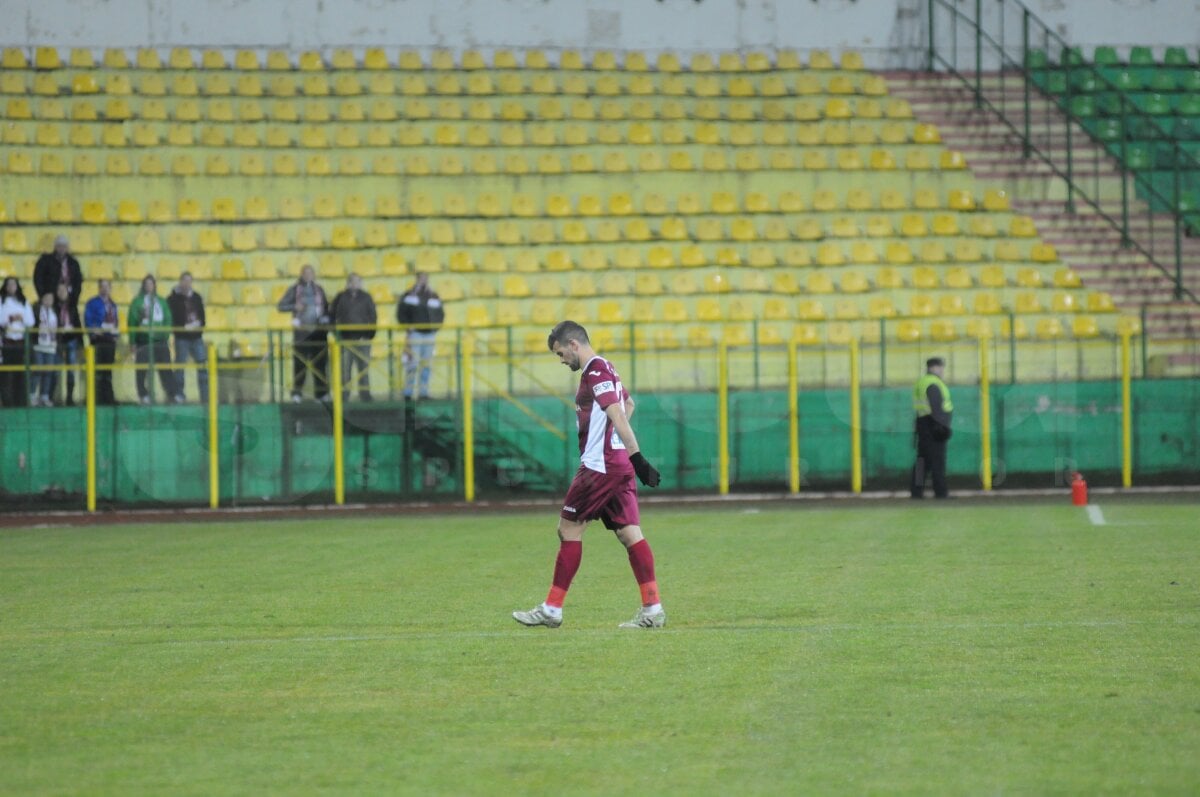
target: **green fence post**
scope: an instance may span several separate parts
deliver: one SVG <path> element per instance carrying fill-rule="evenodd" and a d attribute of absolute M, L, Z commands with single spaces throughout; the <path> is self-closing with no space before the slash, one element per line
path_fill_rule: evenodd
<path fill-rule="evenodd" d="M 1065 130 L 1066 158 L 1066 172 L 1067 194 L 1066 209 L 1068 213 L 1074 213 L 1075 209 L 1073 197 L 1074 189 L 1073 168 L 1072 133 L 1073 116 L 1071 106 L 1072 95 L 1071 64 L 1069 50 L 1064 43 L 1062 59 L 1065 75 L 1065 83 L 1064 108 L 1066 121 Z"/>
<path fill-rule="evenodd" d="M 24 396 L 19 397 L 19 402 L 24 402 L 28 402 L 29 396 L 34 383 L 31 377 L 31 340 L 29 330 L 24 330 L 23 335 L 22 343 L 24 350 L 23 362 L 24 372 Z M 33 303 L 36 304 L 40 302 L 40 297 L 38 297 L 38 302 Z M 18 403 L 18 407 L 23 405 Z"/>
<path fill-rule="evenodd" d="M 880 317 L 879 322 L 880 344 L 880 385 L 883 386 L 887 384 L 887 367 L 886 320 Z"/>
<path fill-rule="evenodd" d="M 1140 337 L 1141 359 L 1141 373 L 1143 379 L 1146 375 L 1148 351 L 1147 353 L 1147 335 L 1146 330 L 1147 310 L 1147 306 L 1144 302 L 1141 307 L 1140 316 Z"/>
<path fill-rule="evenodd" d="M 388 401 L 394 401 L 395 374 L 394 329 L 387 329 L 387 361 L 388 383 Z"/>
<path fill-rule="evenodd" d="M 1121 236 L 1121 247 L 1126 248 L 1131 247 L 1132 243 L 1129 233 L 1129 214 L 1128 181 L 1131 176 L 1127 166 L 1127 135 L 1128 127 L 1127 100 L 1125 92 L 1118 92 L 1121 124 L 1120 154 L 1121 197 L 1122 211 Z"/>
<path fill-rule="evenodd" d="M 975 100 L 976 108 L 982 108 L 982 0 L 976 0 L 975 5 Z"/>
<path fill-rule="evenodd" d="M 1021 68 L 1024 79 L 1023 92 L 1023 107 L 1024 111 L 1022 144 L 1023 158 L 1028 159 L 1031 154 L 1030 85 L 1031 79 L 1031 71 L 1029 67 L 1029 25 L 1030 13 L 1028 9 L 1023 9 L 1022 22 L 1022 63 Z"/>
<path fill-rule="evenodd" d="M 1180 212 L 1180 163 L 1182 151 L 1178 143 L 1172 143 L 1173 202 L 1174 242 L 1175 270 L 1175 283 L 1173 295 L 1176 300 L 1183 300 L 1182 269 L 1182 216 Z"/>
<path fill-rule="evenodd" d="M 928 5 L 928 34 L 929 38 L 928 49 L 928 60 L 927 71 L 934 71 L 935 57 L 935 30 L 934 26 L 935 8 L 935 0 L 929 0 Z"/>
<path fill-rule="evenodd" d="M 1010 370 L 1010 384 L 1015 384 L 1017 375 L 1016 343 L 1015 326 L 1015 314 L 1010 311 L 1008 315 L 1010 323 L 1009 328 Z"/>
<path fill-rule="evenodd" d="M 514 389 L 513 364 L 513 345 L 512 326 L 510 325 L 505 328 L 506 340 L 506 346 L 505 351 L 507 355 L 507 392 L 511 395 Z"/>

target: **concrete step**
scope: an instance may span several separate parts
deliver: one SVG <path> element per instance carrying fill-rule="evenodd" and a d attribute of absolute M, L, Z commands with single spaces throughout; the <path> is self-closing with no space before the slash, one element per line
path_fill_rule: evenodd
<path fill-rule="evenodd" d="M 1057 104 L 1030 85 L 1028 95 L 1033 144 L 1057 162 L 1065 164 L 1067 131 L 1071 132 L 1071 158 L 1084 190 L 1097 193 L 1098 210 L 1077 197 L 1073 213 L 1067 212 L 1065 184 L 1038 155 L 1025 159 L 1021 139 L 993 111 L 976 107 L 973 90 L 955 76 L 937 73 L 885 72 L 892 96 L 908 100 L 917 119 L 937 125 L 944 145 L 962 152 L 977 179 L 993 181 L 1006 188 L 1012 198 L 1012 211 L 1032 216 L 1043 240 L 1055 245 L 1063 264 L 1079 273 L 1087 289 L 1111 292 L 1122 311 L 1140 313 L 1142 304 L 1174 300 L 1174 281 L 1140 252 L 1121 246 L 1121 233 L 1106 217 L 1122 219 L 1121 194 L 1127 192 L 1130 233 L 1134 238 L 1154 232 L 1157 252 L 1164 252 L 1162 234 L 1170 229 L 1172 264 L 1174 256 L 1173 223 L 1169 214 L 1151 214 L 1148 205 L 1139 199 L 1103 145 L 1093 140 L 1079 124 L 1069 124 Z M 1020 74 L 983 74 L 984 98 L 1008 111 L 1025 112 L 1026 88 Z M 1200 307 L 1188 302 L 1183 310 L 1164 311 L 1147 330 L 1153 334 L 1174 334 L 1200 325 Z M 1185 283 L 1200 284 L 1200 238 L 1184 244 Z"/>

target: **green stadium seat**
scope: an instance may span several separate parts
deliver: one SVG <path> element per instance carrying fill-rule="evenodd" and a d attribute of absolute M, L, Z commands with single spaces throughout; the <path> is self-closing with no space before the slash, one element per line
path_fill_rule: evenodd
<path fill-rule="evenodd" d="M 1184 67 L 1189 66 L 1189 61 L 1187 53 L 1185 49 L 1181 47 L 1169 47 L 1165 50 L 1163 62 L 1164 66 L 1179 67 Z"/>
<path fill-rule="evenodd" d="M 1149 67 L 1156 66 L 1156 63 L 1151 48 L 1144 46 L 1133 46 L 1130 52 L 1129 62 L 1130 66 Z"/>
<path fill-rule="evenodd" d="M 1111 46 L 1099 46 L 1095 48 L 1093 56 L 1093 63 L 1097 66 L 1114 66 L 1119 65 L 1120 61 L 1115 48 Z"/>

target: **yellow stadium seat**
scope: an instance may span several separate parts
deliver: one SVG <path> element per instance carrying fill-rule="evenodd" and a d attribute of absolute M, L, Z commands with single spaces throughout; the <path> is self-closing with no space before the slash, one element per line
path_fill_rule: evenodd
<path fill-rule="evenodd" d="M 1086 306 L 1087 311 L 1091 313 L 1106 313 L 1115 312 L 1116 309 L 1112 298 L 1110 294 L 1103 292 L 1092 292 L 1087 295 Z"/>
<path fill-rule="evenodd" d="M 956 236 L 960 233 L 956 217 L 952 214 L 937 214 L 933 216 L 931 227 L 932 233 L 937 236 Z"/>
<path fill-rule="evenodd" d="M 938 319 L 931 322 L 930 327 L 930 337 L 933 341 L 940 342 L 953 342 L 959 338 L 959 331 L 956 323 L 952 321 L 943 319 Z"/>
<path fill-rule="evenodd" d="M 929 231 L 924 217 L 917 214 L 905 214 L 901 220 L 901 234 L 907 237 L 923 237 L 928 235 Z"/>
<path fill-rule="evenodd" d="M 1052 263 L 1058 261 L 1058 254 L 1054 246 L 1047 243 L 1039 242 L 1030 247 L 1029 258 L 1032 262 L 1045 263 Z M 1076 278 L 1076 285 L 1073 287 L 1078 287 L 1078 278 Z"/>
<path fill-rule="evenodd" d="M 914 288 L 925 290 L 940 288 L 939 270 L 926 266 L 918 266 L 913 270 L 912 279 L 912 284 Z"/>
<path fill-rule="evenodd" d="M 896 340 L 907 343 L 916 342 L 922 339 L 922 332 L 920 322 L 905 319 L 900 321 L 892 327 Z"/>
<path fill-rule="evenodd" d="M 1051 297 L 1051 311 L 1058 313 L 1073 313 L 1078 311 L 1080 307 L 1075 293 L 1069 292 L 1055 292 Z"/>
<path fill-rule="evenodd" d="M 940 156 L 939 165 L 942 170 L 963 170 L 967 168 L 965 157 L 962 153 L 954 150 L 944 150 Z"/>
<path fill-rule="evenodd" d="M 1029 267 L 1023 267 L 1017 270 L 1016 278 L 1016 282 L 1020 287 L 1035 288 L 1041 287 L 1043 283 L 1041 271 L 1035 268 Z"/>
<path fill-rule="evenodd" d="M 62 66 L 57 49 L 52 47 L 36 47 L 34 57 L 34 68 L 41 70 L 51 70 L 60 68 Z"/>
<path fill-rule="evenodd" d="M 1003 309 L 1002 305 L 999 299 L 995 294 L 986 292 L 980 292 L 975 295 L 972 308 L 974 313 L 980 315 L 993 315 L 1001 313 Z"/>
<path fill-rule="evenodd" d="M 1082 315 L 1072 317 L 1071 326 L 1072 336 L 1078 339 L 1084 339 L 1095 338 L 1100 335 L 1100 331 L 1096 319 L 1090 316 Z"/>
<path fill-rule="evenodd" d="M 1010 209 L 1008 194 L 1002 189 L 989 189 L 985 192 L 983 205 L 985 210 L 996 212 L 1004 212 Z"/>
<path fill-rule="evenodd" d="M 982 268 L 979 273 L 979 281 L 982 286 L 990 288 L 1004 288 L 1007 284 L 1007 279 L 1003 267 L 993 265 Z"/>
<path fill-rule="evenodd" d="M 970 219 L 970 233 L 975 236 L 982 237 L 995 237 L 998 233 L 991 215 L 985 214 L 981 214 L 975 216 Z"/>
<path fill-rule="evenodd" d="M 1037 338 L 1043 340 L 1056 340 L 1064 337 L 1064 330 L 1061 322 L 1056 318 L 1042 318 L 1037 321 L 1035 328 L 1035 333 Z"/>
<path fill-rule="evenodd" d="M 1030 292 L 1023 292 L 1016 295 L 1014 301 L 1014 311 L 1023 314 L 1030 314 L 1042 312 L 1042 304 L 1037 294 Z"/>

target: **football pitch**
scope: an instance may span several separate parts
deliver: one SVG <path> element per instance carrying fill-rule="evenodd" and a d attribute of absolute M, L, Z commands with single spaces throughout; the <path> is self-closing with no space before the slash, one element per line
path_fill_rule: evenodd
<path fill-rule="evenodd" d="M 509 616 L 544 599 L 557 546 L 553 507 L 542 512 L 305 519 L 0 530 L 0 794 L 529 794 L 1194 793 L 1200 786 L 1200 551 L 1196 502 L 1101 500 L 1104 526 L 1064 502 L 836 505 L 644 507 L 643 525 L 655 551 L 669 627 L 654 631 L 616 629 L 638 609 L 638 594 L 624 551 L 598 523 L 591 526 L 560 630 L 520 628 Z"/>

